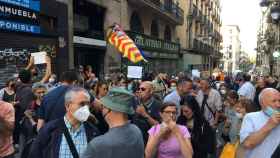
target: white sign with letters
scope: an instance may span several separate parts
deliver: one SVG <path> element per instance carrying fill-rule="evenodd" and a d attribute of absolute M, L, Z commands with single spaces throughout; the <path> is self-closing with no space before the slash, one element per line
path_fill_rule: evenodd
<path fill-rule="evenodd" d="M 195 69 L 193 69 L 192 72 L 192 77 L 200 77 L 200 73 L 199 70 Z"/>
<path fill-rule="evenodd" d="M 34 52 L 36 53 L 31 53 L 31 56 L 34 57 L 34 62 L 35 66 L 37 64 L 42 64 L 46 63 L 46 57 L 47 53 L 45 52 Z"/>
<path fill-rule="evenodd" d="M 142 73 L 143 67 L 139 66 L 128 66 L 127 77 L 130 78 L 135 78 L 139 79 L 142 78 Z"/>

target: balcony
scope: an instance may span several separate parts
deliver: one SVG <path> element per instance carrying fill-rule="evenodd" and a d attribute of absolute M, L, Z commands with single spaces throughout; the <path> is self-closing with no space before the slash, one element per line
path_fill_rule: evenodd
<path fill-rule="evenodd" d="M 209 45 L 204 43 L 201 41 L 197 39 L 194 39 L 193 41 L 193 45 L 191 49 L 195 52 L 199 54 L 204 54 L 206 55 L 211 53 L 212 51 L 213 53 L 213 48 Z"/>
<path fill-rule="evenodd" d="M 198 22 L 202 23 L 203 21 L 203 15 L 201 11 L 199 9 L 198 14 L 196 18 L 197 22 Z"/>
<path fill-rule="evenodd" d="M 211 10 L 212 10 L 213 6 L 213 2 L 209 2 L 208 9 Z"/>
<path fill-rule="evenodd" d="M 210 22 L 209 21 L 208 28 L 208 33 L 211 34 L 213 33 L 213 29 L 214 27 L 212 23 Z"/>
<path fill-rule="evenodd" d="M 165 3 L 164 3 L 159 0 L 128 0 L 128 3 L 133 4 L 134 6 L 142 9 L 141 11 L 145 11 L 143 8 L 149 9 L 150 10 L 156 14 L 169 21 L 176 25 L 182 25 L 184 21 L 184 11 L 179 7 L 179 3 L 175 3 L 172 1 L 165 1 Z"/>
<path fill-rule="evenodd" d="M 196 5 L 192 5 L 189 10 L 189 17 L 194 18 L 196 18 L 197 17 L 199 13 L 198 12 L 197 6 Z"/>
<path fill-rule="evenodd" d="M 217 58 L 222 58 L 223 56 L 224 55 L 220 52 L 216 50 L 213 52 L 214 57 Z"/>
<path fill-rule="evenodd" d="M 221 42 L 222 40 L 222 36 L 218 31 L 214 31 L 212 34 L 212 35 L 215 40 L 216 41 Z"/>
<path fill-rule="evenodd" d="M 202 18 L 202 19 L 201 23 L 205 26 L 207 26 L 207 16 L 203 15 Z"/>

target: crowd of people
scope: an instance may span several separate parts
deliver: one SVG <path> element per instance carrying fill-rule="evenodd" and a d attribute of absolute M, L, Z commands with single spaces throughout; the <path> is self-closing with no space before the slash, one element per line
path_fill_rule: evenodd
<path fill-rule="evenodd" d="M 128 79 L 123 75 L 113 75 L 104 79 L 100 79 L 95 75 L 91 66 L 80 66 L 75 70 L 64 71 L 58 78 L 51 70 L 51 59 L 47 59 L 45 75 L 39 76 L 36 71 L 32 57 L 26 68 L 20 71 L 17 78 L 8 79 L 4 88 L 0 90 L 0 158 L 147 158 L 213 158 L 222 157 L 233 158 L 226 151 L 229 145 L 235 145 L 235 149 L 230 152 L 237 158 L 280 158 L 280 152 L 280 83 L 276 77 L 266 76 L 260 76 L 253 78 L 247 74 L 240 74 L 234 77 L 226 76 L 222 82 L 212 78 L 200 78 L 181 73 L 171 76 L 162 73 L 158 74 L 145 74 L 141 80 Z"/>

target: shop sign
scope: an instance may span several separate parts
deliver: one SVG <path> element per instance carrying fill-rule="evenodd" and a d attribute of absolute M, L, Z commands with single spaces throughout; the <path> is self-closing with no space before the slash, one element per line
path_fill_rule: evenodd
<path fill-rule="evenodd" d="M 5 30 L 12 31 L 25 32 L 30 33 L 34 33 L 39 34 L 41 31 L 40 27 L 35 25 L 31 25 L 22 23 L 14 22 L 4 20 L 0 20 L 0 29 Z"/>
<path fill-rule="evenodd" d="M 40 0 L 0 0 L 0 2 L 8 3 L 13 5 L 22 7 L 37 11 L 39 12 L 40 10 Z"/>
<path fill-rule="evenodd" d="M 165 52 L 179 53 L 180 49 L 180 44 L 172 42 L 170 42 L 154 38 L 153 37 L 142 34 L 132 32 L 128 31 L 127 32 L 127 33 L 130 37 L 134 41 L 136 45 L 144 50 L 157 51 L 161 52 Z"/>
<path fill-rule="evenodd" d="M 28 9 L 17 7 L 11 6 L 0 2 L 0 17 L 12 18 L 17 17 L 15 18 L 20 18 L 26 20 L 24 19 L 31 20 L 37 20 L 38 18 L 38 14 L 36 12 L 28 10 Z"/>

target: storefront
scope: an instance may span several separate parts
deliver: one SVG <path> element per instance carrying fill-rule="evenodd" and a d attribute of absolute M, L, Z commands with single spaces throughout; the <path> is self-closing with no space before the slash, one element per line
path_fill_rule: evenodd
<path fill-rule="evenodd" d="M 93 72 L 99 77 L 103 77 L 102 75 L 105 73 L 103 72 L 104 66 L 104 59 L 106 48 L 106 42 L 102 40 L 100 40 L 88 38 L 76 36 L 74 36 L 74 62 L 76 66 L 79 65 L 84 65 L 82 66 L 91 65 L 93 69 Z"/>
<path fill-rule="evenodd" d="M 137 65 L 140 65 L 144 67 L 144 71 L 147 72 L 164 72 L 172 74 L 176 73 L 176 70 L 178 70 L 178 66 L 180 57 L 179 53 L 180 51 L 180 44 L 166 41 L 142 34 L 137 33 L 133 32 L 127 31 L 127 33 L 133 40 L 138 47 L 142 52 L 142 53 L 147 60 L 148 61 L 147 63 L 143 62 L 142 62 Z M 131 63 L 123 63 L 123 65 L 134 65 Z"/>
<path fill-rule="evenodd" d="M 57 57 L 62 55 L 65 60 L 65 52 L 68 52 L 65 48 L 66 43 L 65 43 L 67 36 L 65 36 L 67 29 L 58 33 L 60 26 L 67 26 L 65 12 L 66 14 L 67 7 L 53 0 L 48 1 L 32 0 L 26 0 L 22 1 L 14 0 L 0 0 L 0 70 L 1 74 L 0 81 L 1 86 L 10 77 L 17 73 L 22 68 L 26 66 L 30 53 L 48 49 L 53 59 L 53 63 L 54 71 L 57 71 L 56 63 L 60 61 Z M 61 52 L 58 56 L 57 52 Z M 61 9 L 58 11 L 58 7 Z"/>

